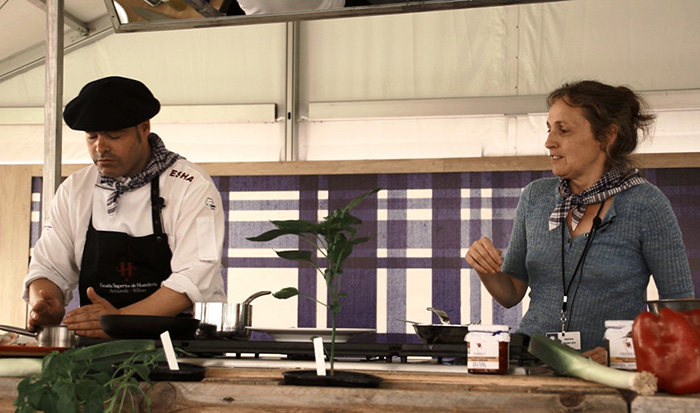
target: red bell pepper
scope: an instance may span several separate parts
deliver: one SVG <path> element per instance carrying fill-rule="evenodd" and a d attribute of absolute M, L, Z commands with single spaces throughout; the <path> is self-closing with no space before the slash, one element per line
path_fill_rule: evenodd
<path fill-rule="evenodd" d="M 659 317 L 649 312 L 645 312 L 638 315 L 634 321 L 632 334 L 638 371 L 649 371 L 658 378 L 658 388 L 672 394 L 683 394 L 700 392 L 700 329 L 690 320 L 700 320 L 700 312 L 694 315 L 686 314 L 665 308 L 659 312 Z"/>

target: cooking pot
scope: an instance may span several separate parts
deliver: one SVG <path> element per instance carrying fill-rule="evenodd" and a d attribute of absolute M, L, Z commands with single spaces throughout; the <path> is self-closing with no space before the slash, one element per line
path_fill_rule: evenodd
<path fill-rule="evenodd" d="M 78 337 L 73 330 L 69 330 L 66 325 L 48 325 L 38 327 L 36 332 L 29 331 L 29 330 L 11 326 L 0 325 L 0 330 L 11 332 L 35 338 L 38 342 L 38 346 L 43 347 L 69 348 L 75 346 L 78 342 Z"/>
<path fill-rule="evenodd" d="M 271 294 L 271 291 L 260 291 L 253 294 L 240 304 L 236 304 L 224 302 L 196 302 L 194 306 L 194 317 L 202 320 L 197 331 L 197 337 L 204 338 L 225 338 L 240 339 L 247 340 L 250 336 L 250 331 L 247 327 L 252 326 L 252 307 L 251 303 L 255 298 L 266 295 Z"/>

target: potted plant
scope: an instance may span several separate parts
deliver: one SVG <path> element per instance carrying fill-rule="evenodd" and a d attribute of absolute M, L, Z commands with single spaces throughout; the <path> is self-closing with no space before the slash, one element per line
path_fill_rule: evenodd
<path fill-rule="evenodd" d="M 368 241 L 369 237 L 358 237 L 355 226 L 363 222 L 349 212 L 367 197 L 376 193 L 383 188 L 376 188 L 355 198 L 345 207 L 336 209 L 321 221 L 317 223 L 303 220 L 270 221 L 276 228 L 262 234 L 246 239 L 256 242 L 267 242 L 285 235 L 296 235 L 311 248 L 307 250 L 294 250 L 276 251 L 277 255 L 284 259 L 308 263 L 314 267 L 325 280 L 327 290 L 328 302 L 324 303 L 311 296 L 299 292 L 297 288 L 288 287 L 276 292 L 272 295 L 279 299 L 286 299 L 297 295 L 314 301 L 326 307 L 331 313 L 331 341 L 329 355 L 331 381 L 338 382 L 334 368 L 336 328 L 337 316 L 341 309 L 341 299 L 346 296 L 341 289 L 341 280 L 344 273 L 343 263 L 351 254 L 355 245 Z M 327 261 L 325 268 L 320 267 L 318 259 L 322 255 Z"/>

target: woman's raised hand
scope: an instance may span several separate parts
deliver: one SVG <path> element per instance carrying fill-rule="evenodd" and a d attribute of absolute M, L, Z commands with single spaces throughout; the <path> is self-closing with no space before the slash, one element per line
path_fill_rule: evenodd
<path fill-rule="evenodd" d="M 471 245 L 466 254 L 465 259 L 478 273 L 486 274 L 484 273 L 492 274 L 501 272 L 501 266 L 503 262 L 501 256 L 502 251 L 496 248 L 488 237 L 482 237 Z"/>

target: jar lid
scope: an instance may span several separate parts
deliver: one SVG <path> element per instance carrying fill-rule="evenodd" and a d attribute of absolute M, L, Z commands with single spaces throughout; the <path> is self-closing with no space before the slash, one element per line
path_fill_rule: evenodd
<path fill-rule="evenodd" d="M 491 325 L 473 324 L 468 326 L 468 331 L 473 332 L 508 332 L 510 328 L 508 325 Z"/>
<path fill-rule="evenodd" d="M 631 327 L 633 323 L 633 320 L 606 320 L 605 323 L 605 328 L 622 328 Z"/>

